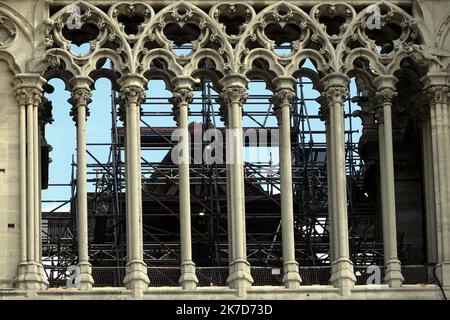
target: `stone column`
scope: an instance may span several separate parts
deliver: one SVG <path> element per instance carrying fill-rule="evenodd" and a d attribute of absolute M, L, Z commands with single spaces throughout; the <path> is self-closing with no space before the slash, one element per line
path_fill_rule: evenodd
<path fill-rule="evenodd" d="M 422 132 L 422 148 L 423 170 L 423 177 L 425 196 L 426 218 L 426 228 L 427 250 L 427 263 L 437 263 L 438 259 L 437 248 L 436 214 L 437 210 L 435 201 L 435 185 L 433 169 L 434 162 L 433 155 L 433 149 L 431 133 L 430 111 L 427 109 L 428 113 L 424 114 L 425 118 L 423 120 L 421 128 Z"/>
<path fill-rule="evenodd" d="M 41 200 L 41 129 L 39 119 L 39 110 L 43 95 L 43 91 L 41 91 L 39 97 L 39 103 L 35 103 L 33 106 L 33 132 L 34 136 L 33 141 L 33 153 L 34 161 L 33 166 L 34 198 L 35 206 L 34 204 L 35 225 L 34 223 L 35 231 L 35 239 L 34 243 L 35 247 L 35 259 L 39 274 L 41 278 L 41 289 L 45 289 L 49 285 L 42 262 L 42 223 Z"/>
<path fill-rule="evenodd" d="M 228 205 L 232 219 L 232 261 L 230 265 L 230 272 L 227 282 L 230 287 L 237 290 L 239 296 L 245 295 L 247 289 L 251 287 L 253 280 L 250 270 L 250 266 L 247 260 L 246 244 L 245 217 L 245 202 L 243 152 L 242 107 L 247 97 L 246 88 L 248 81 L 246 78 L 238 74 L 225 76 L 221 81 L 223 91 L 221 94 L 221 102 L 227 114 L 226 159 L 228 166 L 229 174 L 227 182 L 230 192 Z"/>
<path fill-rule="evenodd" d="M 422 172 L 425 197 L 426 225 L 427 258 L 427 263 L 437 263 L 438 259 L 437 249 L 436 212 L 436 201 L 434 192 L 435 188 L 434 175 L 433 168 L 434 164 L 433 153 L 433 142 L 431 134 L 430 104 L 427 95 L 422 92 L 417 98 L 414 109 L 412 110 L 413 116 L 421 130 L 422 134 L 421 145 L 422 143 L 422 152 L 423 172 Z"/>
<path fill-rule="evenodd" d="M 41 252 L 42 248 L 40 238 L 41 227 L 40 192 L 40 184 L 39 135 L 38 109 L 43 97 L 43 86 L 47 81 L 38 75 L 32 74 L 21 74 L 14 78 L 16 96 L 19 104 L 20 112 L 20 122 L 19 126 L 20 138 L 20 189 L 21 255 L 16 286 L 23 289 L 34 290 L 43 290 L 47 288 L 48 284 L 44 271 L 41 259 Z"/>
<path fill-rule="evenodd" d="M 450 94 L 449 75 L 445 73 L 431 72 L 423 79 L 428 96 L 430 107 L 431 138 L 432 142 L 434 184 L 434 190 L 436 213 L 437 251 L 437 266 L 436 273 L 443 286 L 450 286 L 450 180 L 450 114 L 449 110 L 450 98 Z"/>
<path fill-rule="evenodd" d="M 145 78 L 135 74 L 129 74 L 118 80 L 121 87 L 120 96 L 124 104 L 126 129 L 125 158 L 127 169 L 126 181 L 127 185 L 127 216 L 127 253 L 128 261 L 126 267 L 126 274 L 124 282 L 128 289 L 139 290 L 143 290 L 147 289 L 149 283 L 149 279 L 147 275 L 147 266 L 143 260 L 142 203 L 141 168 L 140 137 L 140 105 L 145 96 L 145 86 L 147 82 Z"/>
<path fill-rule="evenodd" d="M 334 194 L 335 192 L 333 176 L 334 172 L 332 159 L 334 158 L 334 146 L 331 132 L 332 130 L 330 120 L 330 109 L 328 105 L 328 100 L 324 95 L 315 100 L 320 104 L 320 120 L 325 122 L 326 136 L 326 148 L 327 170 L 327 190 L 328 207 L 330 254 L 330 264 L 334 267 L 332 263 L 339 254 L 338 253 L 339 248 L 338 243 L 336 240 L 337 230 L 337 222 L 334 208 L 335 206 L 334 201 L 336 198 Z M 331 273 L 334 274 L 334 268 Z"/>
<path fill-rule="evenodd" d="M 21 289 L 26 289 L 27 285 L 25 282 L 25 278 L 27 274 L 28 258 L 29 256 L 27 248 L 27 212 L 27 189 L 27 167 L 28 163 L 27 158 L 27 129 L 26 125 L 27 107 L 33 104 L 32 100 L 33 96 L 27 94 L 27 89 L 16 89 L 16 96 L 19 106 L 19 133 L 20 177 L 20 237 L 21 241 L 20 250 L 20 262 L 18 268 L 18 273 L 15 286 Z"/>
<path fill-rule="evenodd" d="M 413 98 L 414 102 L 414 106 L 411 110 L 411 117 L 416 125 L 421 131 L 421 145 L 423 169 L 422 173 L 423 181 L 423 186 L 425 199 L 426 245 L 426 249 L 427 263 L 437 263 L 436 211 L 434 190 L 433 159 L 433 149 L 431 135 L 431 127 L 429 101 L 425 91 L 422 91 Z"/>
<path fill-rule="evenodd" d="M 79 290 L 91 290 L 94 282 L 92 275 L 92 267 L 89 261 L 89 247 L 88 243 L 89 239 L 88 228 L 88 210 L 87 187 L 87 167 L 86 160 L 87 156 L 86 147 L 86 127 L 87 117 L 89 116 L 88 105 L 90 103 L 91 89 L 90 89 L 94 82 L 90 77 L 77 77 L 70 80 L 72 95 L 70 101 L 73 106 L 72 113 L 77 129 L 77 221 L 78 262 L 80 271 L 79 278 Z"/>
<path fill-rule="evenodd" d="M 280 175 L 282 238 L 283 265 L 284 269 L 283 283 L 286 288 L 298 288 L 301 283 L 298 264 L 295 257 L 294 215 L 293 205 L 292 174 L 291 139 L 291 110 L 295 95 L 294 90 L 296 83 L 295 79 L 291 77 L 279 77 L 274 80 L 277 89 L 273 99 L 274 107 L 274 111 L 277 117 L 280 137 L 279 141 Z"/>
<path fill-rule="evenodd" d="M 192 259 L 191 217 L 191 207 L 189 166 L 190 160 L 190 149 L 188 125 L 188 119 L 189 105 L 192 101 L 193 95 L 190 82 L 186 78 L 184 82 L 179 78 L 174 91 L 174 95 L 171 101 L 174 106 L 174 118 L 177 123 L 178 130 L 180 135 L 179 140 L 178 169 L 179 167 L 179 190 L 180 212 L 181 264 L 181 275 L 179 282 L 183 288 L 191 290 L 196 288 L 198 281 L 195 269 L 195 265 Z"/>
<path fill-rule="evenodd" d="M 330 140 L 333 147 L 331 156 L 328 160 L 332 177 L 333 205 L 334 214 L 336 221 L 336 234 L 332 239 L 337 242 L 339 250 L 335 253 L 334 260 L 332 263 L 332 275 L 330 280 L 333 285 L 340 289 L 342 295 L 349 296 L 356 281 L 353 269 L 353 264 L 350 259 L 348 231 L 347 196 L 346 165 L 345 153 L 344 108 L 344 104 L 348 94 L 349 77 L 341 73 L 333 73 L 324 77 L 322 80 L 325 86 L 323 95 L 327 99 L 328 103 L 330 118 Z"/>
<path fill-rule="evenodd" d="M 228 236 L 227 234 L 228 245 L 229 257 L 230 273 L 232 273 L 231 266 L 233 261 L 234 253 L 233 245 L 235 241 L 233 239 L 233 217 L 231 213 L 231 209 L 229 204 L 232 202 L 230 198 L 231 194 L 231 184 L 227 182 L 232 180 L 230 176 L 231 169 L 227 161 L 226 163 L 226 178 L 227 184 L 226 182 L 227 210 L 227 230 Z M 229 123 L 228 118 L 228 113 L 226 105 L 224 105 L 224 101 L 220 98 L 216 100 L 220 105 L 220 111 L 221 121 L 223 121 L 225 127 L 228 128 Z"/>
<path fill-rule="evenodd" d="M 381 76 L 375 79 L 374 83 L 377 89 L 376 95 L 377 101 L 376 118 L 378 125 L 380 164 L 380 181 L 382 209 L 384 259 L 386 270 L 385 282 L 391 287 L 399 287 L 403 284 L 404 279 L 401 273 L 401 264 L 398 259 L 397 250 L 396 216 L 395 199 L 395 182 L 392 135 L 392 111 L 393 100 L 397 94 L 395 90 L 396 78 L 392 76 Z"/>

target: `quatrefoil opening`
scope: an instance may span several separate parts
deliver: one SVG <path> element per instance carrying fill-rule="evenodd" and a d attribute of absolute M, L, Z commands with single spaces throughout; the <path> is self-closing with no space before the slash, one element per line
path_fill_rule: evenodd
<path fill-rule="evenodd" d="M 265 28 L 264 33 L 270 40 L 274 41 L 277 46 L 279 46 L 287 44 L 291 45 L 295 42 L 301 39 L 302 35 L 302 31 L 300 27 L 296 24 L 292 23 L 271 23 Z"/>
<path fill-rule="evenodd" d="M 147 5 L 143 3 L 132 3 L 128 4 L 123 3 L 113 6 L 110 10 L 110 14 L 117 22 L 121 27 L 123 33 L 125 33 L 129 40 L 138 37 L 143 31 L 146 25 L 150 20 L 153 13 L 152 9 Z"/>
<path fill-rule="evenodd" d="M 184 45 L 190 44 L 195 41 L 200 37 L 201 32 L 200 28 L 196 25 L 191 23 L 186 23 L 182 25 L 175 23 L 169 23 L 164 29 L 164 34 L 168 40 L 172 41 L 177 47 L 181 47 Z"/>
<path fill-rule="evenodd" d="M 232 43 L 235 43 L 244 32 L 247 25 L 248 25 L 255 14 L 253 9 L 249 6 L 245 4 L 240 4 L 222 3 L 212 8 L 212 15 L 215 20 L 221 25 L 225 33 L 228 37 Z"/>

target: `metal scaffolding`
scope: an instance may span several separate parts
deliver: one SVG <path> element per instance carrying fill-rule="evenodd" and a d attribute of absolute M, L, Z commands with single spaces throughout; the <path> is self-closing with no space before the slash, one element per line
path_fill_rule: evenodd
<path fill-rule="evenodd" d="M 319 105 L 313 95 L 312 82 L 306 78 L 299 78 L 292 114 L 291 126 L 296 256 L 301 267 L 314 271 L 312 276 L 323 280 L 303 280 L 312 283 L 327 283 L 329 278 L 330 248 L 327 194 L 325 128 L 320 122 Z M 149 123 L 160 117 L 163 124 L 172 116 L 172 106 L 168 98 L 149 97 L 142 103 L 141 132 L 143 213 L 144 260 L 155 275 L 165 274 L 163 284 L 176 286 L 180 255 L 178 199 L 178 168 L 170 159 L 171 150 L 177 143 L 170 138 L 177 125 L 155 127 Z M 104 268 L 117 271 L 107 273 L 105 283 L 119 286 L 123 278 L 123 269 L 126 263 L 124 137 L 126 132 L 120 124 L 120 101 L 113 90 L 111 110 L 111 142 L 105 146 L 109 148 L 108 162 L 99 161 L 89 149 L 100 144 L 88 144 L 88 153 L 91 162 L 88 166 L 88 182 L 95 185 L 95 191 L 89 193 L 89 250 L 90 260 L 97 274 Z M 194 163 L 190 165 L 193 258 L 205 284 L 225 282 L 228 263 L 226 172 L 226 164 Z M 262 274 L 254 280 L 262 285 L 279 281 L 276 270 L 282 268 L 281 251 L 280 176 L 274 160 L 270 157 L 261 161 L 245 161 L 245 198 L 248 260 L 253 272 Z M 382 266 L 383 248 L 376 229 L 379 219 L 376 214 L 375 205 L 365 194 L 363 183 L 364 166 L 358 152 L 359 128 L 352 121 L 353 104 L 350 98 L 345 108 L 346 130 L 346 152 L 348 208 L 351 257 L 356 266 L 365 266 L 376 263 Z M 50 281 L 54 284 L 67 277 L 66 269 L 77 262 L 76 245 L 76 163 L 72 163 L 71 199 L 49 212 L 43 212 L 43 255 Z M 210 81 L 204 80 L 196 87 L 189 118 L 201 121 L 190 126 L 192 135 L 198 128 L 203 132 L 211 128 L 224 130 L 219 114 L 218 96 Z M 270 139 L 275 139 L 276 123 L 272 110 L 271 95 L 255 95 L 251 92 L 244 106 L 244 130 L 251 129 L 258 133 L 266 129 Z M 192 141 L 192 149 L 203 152 L 208 143 Z M 56 213 L 57 208 L 70 203 L 70 213 Z M 253 147 L 246 139 L 245 148 Z M 309 274 L 302 274 L 303 278 L 308 279 Z"/>

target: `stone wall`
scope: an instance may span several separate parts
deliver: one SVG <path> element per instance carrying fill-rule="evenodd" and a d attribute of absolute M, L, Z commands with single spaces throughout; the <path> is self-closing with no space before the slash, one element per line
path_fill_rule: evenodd
<path fill-rule="evenodd" d="M 0 206 L 0 288 L 5 287 L 12 287 L 13 281 L 17 274 L 17 267 L 20 257 L 20 230 L 19 207 L 19 112 L 10 81 L 12 75 L 6 63 L 0 61 L 0 103 Z"/>

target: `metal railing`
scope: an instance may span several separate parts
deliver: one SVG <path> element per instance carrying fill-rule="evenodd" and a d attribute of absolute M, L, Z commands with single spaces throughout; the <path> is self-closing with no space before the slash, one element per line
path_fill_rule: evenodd
<path fill-rule="evenodd" d="M 150 279 L 149 287 L 179 287 L 178 281 L 181 273 L 180 267 L 148 267 L 148 275 Z M 93 267 L 92 271 L 95 283 L 94 287 L 122 287 L 125 274 L 125 267 Z M 217 286 L 227 286 L 227 279 L 229 271 L 228 267 L 197 267 L 196 271 L 199 282 L 198 287 Z M 405 279 L 404 284 L 427 284 L 436 283 L 432 272 L 433 266 L 427 265 L 407 265 L 402 267 L 402 273 Z M 262 267 L 251 267 L 251 273 L 254 280 L 253 286 L 282 286 L 283 270 L 278 268 Z M 331 267 L 327 266 L 316 267 L 300 267 L 300 273 L 302 280 L 302 285 L 330 285 Z M 45 267 L 51 288 L 60 288 L 67 287 L 67 280 L 73 278 L 67 268 L 51 266 L 53 267 Z M 356 285 L 372 284 L 367 282 L 372 273 L 367 271 L 368 266 L 355 266 L 354 269 L 357 281 Z M 380 267 L 380 278 L 382 283 L 385 275 L 385 267 Z"/>

